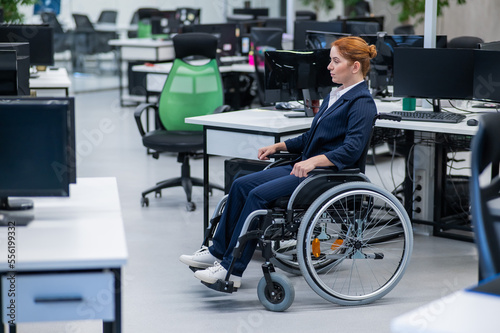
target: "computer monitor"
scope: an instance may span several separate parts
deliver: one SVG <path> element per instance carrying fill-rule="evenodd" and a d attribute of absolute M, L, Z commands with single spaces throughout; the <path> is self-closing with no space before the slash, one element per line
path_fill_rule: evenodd
<path fill-rule="evenodd" d="M 334 84 L 327 68 L 330 61 L 330 50 L 326 49 L 318 49 L 305 51 L 284 50 L 270 51 L 265 52 L 265 101 L 269 103 L 277 102 L 298 101 L 303 100 L 306 114 L 308 116 L 313 116 L 311 101 L 322 99 L 330 92 Z"/>
<path fill-rule="evenodd" d="M 340 21 L 331 21 L 327 22 L 302 20 L 296 20 L 294 24 L 294 38 L 293 47 L 295 50 L 306 49 L 306 31 L 310 30 L 317 31 L 333 32 L 340 33 L 344 33 L 344 22 Z"/>
<path fill-rule="evenodd" d="M 482 101 L 500 103 L 500 68 L 499 64 L 500 54 L 500 50 L 484 49 L 474 50 L 474 81 L 473 98 Z"/>
<path fill-rule="evenodd" d="M 367 34 L 359 35 L 370 45 L 375 45 L 377 49 L 377 56 L 371 60 L 370 83 L 370 87 L 372 90 L 372 95 L 376 97 L 388 98 L 390 94 L 388 90 L 388 86 L 393 85 L 393 74 L 394 52 L 395 48 L 410 47 L 423 47 L 424 39 L 424 35 L 390 35 L 382 32 L 378 34 Z M 438 35 L 436 38 L 436 48 L 446 48 L 447 44 L 447 35 Z"/>
<path fill-rule="evenodd" d="M 350 34 L 333 32 L 317 31 L 307 30 L 306 33 L 306 44 L 305 42 L 306 49 L 330 49 L 333 42 L 340 38 L 350 36 Z"/>
<path fill-rule="evenodd" d="M 180 28 L 180 23 L 176 16 L 176 10 L 166 10 L 164 11 L 158 11 L 152 12 L 151 21 L 151 31 L 152 35 L 169 35 L 173 33 L 178 33 Z"/>
<path fill-rule="evenodd" d="M 478 44 L 478 48 L 482 50 L 494 50 L 499 51 L 500 49 L 500 41 L 494 41 L 492 42 L 480 43 Z"/>
<path fill-rule="evenodd" d="M 11 96 L 18 94 L 17 73 L 17 59 L 15 50 L 0 50 L 0 95 L 4 95 Z"/>
<path fill-rule="evenodd" d="M 0 42 L 28 42 L 30 46 L 30 64 L 33 66 L 54 66 L 54 29 L 48 25 L 40 25 L 22 24 L 18 25 L 8 24 L 4 24 L 0 26 Z"/>
<path fill-rule="evenodd" d="M 68 174 L 68 178 L 70 183 L 76 184 L 77 173 L 76 170 L 76 156 L 77 158 L 76 149 L 76 141 L 75 136 L 76 132 L 75 121 L 75 102 L 74 97 L 66 96 L 68 97 L 38 97 L 19 96 L 15 97 L 0 97 L 0 103 L 9 103 L 13 101 L 17 101 L 21 102 L 26 101 L 30 102 L 33 101 L 37 101 L 45 103 L 62 103 L 68 105 L 67 114 L 67 133 L 68 137 L 66 141 L 70 144 L 67 146 L 69 159 L 69 164 L 66 166 L 60 166 L 59 172 L 64 172 Z"/>
<path fill-rule="evenodd" d="M 361 35 L 362 34 L 375 34 L 380 31 L 381 31 L 381 27 L 379 23 L 378 22 L 352 21 L 346 21 L 345 24 L 344 28 L 344 32 L 347 33 L 357 36 Z"/>
<path fill-rule="evenodd" d="M 17 95 L 24 96 L 30 95 L 29 79 L 30 77 L 30 60 L 29 56 L 30 52 L 29 43 L 23 42 L 25 43 L 0 43 L 0 50 L 13 50 L 16 52 L 17 66 Z"/>
<path fill-rule="evenodd" d="M 244 15 L 252 15 L 255 20 L 259 17 L 265 17 L 269 16 L 269 8 L 234 8 L 233 10 L 233 14 Z"/>
<path fill-rule="evenodd" d="M 224 23 L 222 24 L 197 24 L 184 27 L 189 29 L 189 31 L 196 32 L 201 32 L 208 33 L 214 35 L 218 38 L 218 55 L 223 56 L 231 56 L 235 55 L 238 49 L 237 24 L 233 23 Z"/>
<path fill-rule="evenodd" d="M 426 48 L 395 48 L 394 53 L 394 96 L 432 99 L 434 112 L 440 111 L 439 99 L 472 99 L 473 95 L 474 71 L 474 53 L 472 49 L 448 49 Z"/>
<path fill-rule="evenodd" d="M 69 196 L 70 177 L 68 172 L 61 172 L 61 166 L 69 166 L 73 159 L 68 153 L 71 146 L 69 131 L 68 119 L 70 104 L 69 100 L 39 100 L 35 98 L 28 99 L 0 99 L 0 157 L 9 163 L 0 163 L 0 224 L 16 219 L 19 224 L 25 223 L 33 218 L 33 213 L 29 210 L 34 207 L 30 200 L 22 200 L 10 199 L 10 197 L 58 196 Z"/>

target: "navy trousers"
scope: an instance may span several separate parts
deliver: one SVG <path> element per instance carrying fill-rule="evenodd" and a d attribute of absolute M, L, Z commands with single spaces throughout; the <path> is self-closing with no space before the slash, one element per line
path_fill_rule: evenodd
<path fill-rule="evenodd" d="M 293 168 L 290 164 L 265 170 L 247 175 L 236 179 L 233 183 L 230 189 L 227 202 L 216 231 L 213 238 L 213 245 L 209 247 L 210 253 L 221 260 L 221 265 L 228 270 L 232 259 L 232 253 L 236 244 L 245 221 L 248 215 L 255 210 L 269 208 L 270 203 L 280 197 L 290 195 L 303 179 L 289 174 Z M 232 274 L 237 276 L 241 276 L 246 268 L 251 259 L 256 247 L 257 240 L 248 242 L 241 256 L 235 263 Z"/>

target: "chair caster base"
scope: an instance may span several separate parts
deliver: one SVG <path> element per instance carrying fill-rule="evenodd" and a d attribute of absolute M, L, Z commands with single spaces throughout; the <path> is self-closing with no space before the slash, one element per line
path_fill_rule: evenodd
<path fill-rule="evenodd" d="M 188 202 L 186 205 L 186 210 L 189 211 L 195 211 L 196 209 L 196 204 L 193 202 Z"/>
<path fill-rule="evenodd" d="M 148 207 L 149 205 L 149 198 L 145 197 L 142 197 L 141 200 L 141 206 L 144 207 Z"/>

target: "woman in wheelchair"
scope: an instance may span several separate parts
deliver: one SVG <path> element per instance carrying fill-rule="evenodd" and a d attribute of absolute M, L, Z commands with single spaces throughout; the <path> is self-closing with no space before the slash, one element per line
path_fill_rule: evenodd
<path fill-rule="evenodd" d="M 224 279 L 232 258 L 232 254 L 244 222 L 249 214 L 258 209 L 267 208 L 269 204 L 280 197 L 289 196 L 310 171 L 317 167 L 331 166 L 338 170 L 353 166 L 360 157 L 370 136 L 377 109 L 364 79 L 369 71 L 370 60 L 376 56 L 376 49 L 374 45 L 369 45 L 360 37 L 344 37 L 332 43 L 330 55 L 331 60 L 327 68 L 331 75 L 333 83 L 342 84 L 325 97 L 312 123 L 310 130 L 299 136 L 258 150 L 258 159 L 268 160 L 270 155 L 280 151 L 301 153 L 300 159 L 290 164 L 269 169 L 238 178 L 232 184 L 226 205 L 210 247 L 204 247 L 191 255 L 181 255 L 180 261 L 192 267 L 203 269 L 195 272 L 195 277 L 207 283 L 214 283 L 219 279 Z M 241 284 L 241 277 L 251 258 L 257 243 L 253 241 L 248 243 L 240 258 L 235 263 L 231 277 L 237 289 Z"/>
<path fill-rule="evenodd" d="M 180 256 L 180 261 L 190 266 L 196 278 L 213 290 L 231 293 L 241 286 L 241 277 L 251 259 L 258 243 L 265 261 L 262 267 L 264 275 L 257 288 L 259 299 L 266 308 L 273 311 L 284 311 L 292 304 L 295 293 L 287 276 L 274 271 L 274 265 L 293 274 L 302 274 L 311 288 L 322 297 L 332 302 L 345 305 L 366 304 L 386 295 L 400 280 L 409 262 L 413 241 L 410 219 L 401 203 L 388 191 L 372 184 L 363 173 L 366 154 L 375 119 L 388 117 L 377 115 L 376 106 L 364 80 L 369 70 L 370 60 L 376 56 L 376 48 L 358 37 L 344 37 L 332 43 L 328 68 L 333 82 L 341 85 L 325 97 L 307 132 L 295 138 L 259 149 L 257 155 L 260 160 L 267 160 L 278 151 L 297 153 L 299 157 L 289 162 L 238 178 L 233 182 L 228 195 L 219 202 L 206 234 L 204 244 L 213 243 L 208 247 L 204 246 L 193 254 Z M 282 197 L 288 197 L 285 209 L 278 204 Z"/>

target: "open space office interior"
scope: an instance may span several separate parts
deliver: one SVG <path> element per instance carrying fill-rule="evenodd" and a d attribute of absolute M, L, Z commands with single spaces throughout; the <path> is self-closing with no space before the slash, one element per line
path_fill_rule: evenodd
<path fill-rule="evenodd" d="M 377 0 L 358 1 L 252 0 L 177 1 L 87 0 L 26 1 L 22 6 L 13 0 L 0 3 L 0 332 L 40 333 L 87 332 L 300 332 L 321 331 L 364 332 L 499 332 L 496 310 L 500 305 L 500 183 L 499 178 L 500 146 L 500 26 L 496 24 L 500 9 L 499 1 Z M 266 201 L 252 191 L 235 199 L 246 180 L 290 168 L 286 177 L 296 177 L 298 168 L 319 157 L 328 163 L 312 166 L 288 194 Z M 362 49 L 374 44 L 368 63 L 341 48 L 349 35 Z M 324 129 L 332 117 L 337 117 L 331 133 L 342 127 L 342 137 L 333 139 Z M 264 159 L 257 157 L 279 147 L 289 147 L 291 152 Z M 366 135 L 359 132 L 361 110 L 371 126 Z M 322 148 L 309 157 L 305 151 L 322 139 Z M 365 116 L 375 107 L 379 115 L 373 121 Z M 244 257 L 252 258 L 245 270 L 240 264 Z M 260 207 L 243 214 L 259 198 Z M 305 141 L 295 156 L 298 136 Z M 364 78 L 349 86 L 350 76 Z M 216 243 L 225 243 L 222 257 Z M 361 71 L 371 64 L 365 77 Z"/>

